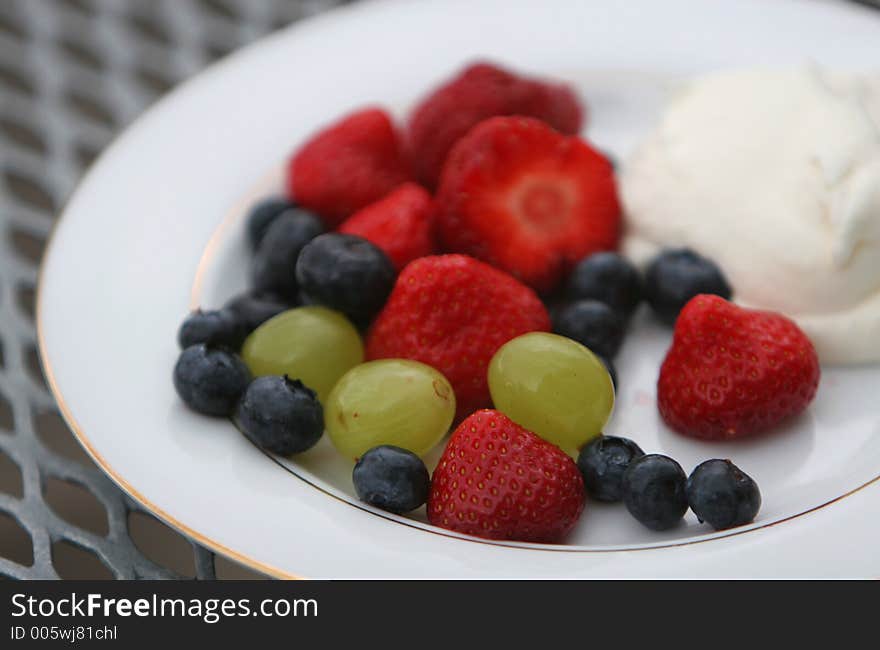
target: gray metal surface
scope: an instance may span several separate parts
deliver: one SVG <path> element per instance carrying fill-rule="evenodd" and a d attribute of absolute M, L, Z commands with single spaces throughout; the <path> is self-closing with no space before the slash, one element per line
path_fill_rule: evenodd
<path fill-rule="evenodd" d="M 115 578 L 175 578 L 180 574 L 145 557 L 130 535 L 130 513 L 140 507 L 122 494 L 94 465 L 64 456 L 40 434 L 41 422 L 58 417 L 37 362 L 33 305 L 39 259 L 56 216 L 85 168 L 117 133 L 162 93 L 222 55 L 274 29 L 337 4 L 336 0 L 0 0 L 0 161 L 3 177 L 0 186 L 0 470 L 5 488 L 0 491 L 0 543 L 10 540 L 17 525 L 30 536 L 33 560 L 29 566 L 0 555 L 0 576 L 15 578 L 58 578 L 59 549 L 70 546 L 97 557 Z M 47 500 L 47 487 L 57 480 L 83 488 L 96 499 L 107 516 L 103 535 L 66 520 Z M 193 543 L 194 577 L 211 579 L 215 576 L 213 555 Z"/>

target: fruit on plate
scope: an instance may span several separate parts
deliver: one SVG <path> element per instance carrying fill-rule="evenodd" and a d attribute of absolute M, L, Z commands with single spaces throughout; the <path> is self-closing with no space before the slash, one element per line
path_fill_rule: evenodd
<path fill-rule="evenodd" d="M 626 325 L 625 318 L 606 304 L 597 300 L 585 299 L 565 304 L 555 311 L 552 318 L 554 332 L 577 341 L 601 357 L 609 359 L 615 357 L 624 340 Z"/>
<path fill-rule="evenodd" d="M 298 305 L 297 301 L 292 302 L 269 292 L 249 291 L 235 296 L 225 303 L 224 308 L 233 312 L 241 322 L 247 333 L 249 334 L 260 325 L 274 316 L 280 313 Z"/>
<path fill-rule="evenodd" d="M 434 90 L 415 107 L 408 119 L 408 137 L 418 178 L 426 187 L 435 188 L 447 155 L 454 144 L 478 123 L 490 117 L 504 115 L 526 115 L 542 120 L 558 131 L 567 134 L 575 134 L 581 129 L 583 110 L 573 90 L 564 84 L 522 77 L 488 62 L 478 62 L 467 67 L 456 76 Z"/>
<path fill-rule="evenodd" d="M 288 164 L 287 177 L 287 192 L 289 197 L 305 208 L 316 212 L 323 218 L 328 228 L 334 228 L 354 212 L 378 200 L 397 186 L 412 178 L 400 137 L 387 113 L 379 108 L 367 108 L 347 116 L 316 134 L 295 153 Z"/>
<path fill-rule="evenodd" d="M 453 433 L 434 472 L 427 507 L 428 519 L 434 525 L 462 533 L 486 538 L 536 542 L 559 542 L 571 531 L 586 504 L 582 478 L 574 462 L 558 448 L 520 426 L 498 411 L 481 410 L 466 418 Z"/>
<path fill-rule="evenodd" d="M 574 456 L 583 445 L 601 433 L 612 411 L 614 404 L 614 390 L 610 375 L 601 360 L 584 346 L 570 339 L 554 334 L 535 332 L 520 336 L 504 344 L 491 359 L 488 376 L 492 400 L 496 408 L 517 423 Z"/>
<path fill-rule="evenodd" d="M 662 532 L 679 524 L 689 507 L 716 531 L 753 522 L 762 502 L 757 483 L 727 459 L 702 462 L 689 477 L 672 457 L 645 453 L 633 440 L 602 434 L 615 404 L 615 356 L 623 342 L 629 319 L 644 298 L 662 322 L 675 323 L 674 338 L 658 378 L 657 403 L 663 420 L 682 434 L 705 439 L 732 439 L 762 431 L 805 409 L 816 393 L 820 371 L 813 345 L 792 322 L 779 314 L 744 309 L 727 302 L 732 291 L 718 265 L 688 249 L 664 249 L 648 265 L 645 276 L 617 251 L 622 219 L 611 159 L 577 136 L 583 111 L 571 90 L 479 62 L 425 98 L 411 113 L 405 144 L 385 111 L 372 107 L 349 115 L 314 136 L 288 160 L 286 195 L 267 198 L 251 206 L 245 229 L 253 254 L 251 289 L 215 311 L 195 311 L 177 332 L 182 351 L 172 372 L 175 388 L 189 408 L 208 415 L 230 416 L 246 437 L 268 452 L 289 456 L 313 448 L 325 431 L 340 454 L 354 461 L 352 483 L 360 501 L 402 515 L 426 504 L 428 521 L 447 530 L 493 539 L 557 543 L 573 530 L 589 496 L 604 502 L 620 501 L 645 527 Z M 431 477 L 423 459 L 448 433 L 455 428 Z M 538 292 L 554 309 L 552 320 Z"/>
<path fill-rule="evenodd" d="M 629 317 L 640 302 L 642 294 L 642 282 L 638 269 L 624 257 L 614 252 L 599 252 L 586 257 L 577 263 L 568 278 L 565 288 L 565 296 L 568 301 L 587 300 L 597 300 L 604 303 L 623 316 Z"/>
<path fill-rule="evenodd" d="M 305 211 L 290 209 L 278 215 L 265 232 L 255 253 L 252 264 L 252 285 L 255 291 L 278 294 L 288 301 L 296 301 L 298 297 L 298 287 L 295 272 L 297 260 L 304 246 L 323 232 L 323 225 L 317 218 Z"/>
<path fill-rule="evenodd" d="M 687 492 L 689 505 L 701 522 L 706 522 L 716 530 L 726 529 L 751 523 L 755 518 L 761 506 L 761 496 L 757 483 L 729 460 L 719 459 L 710 459 L 698 465 L 687 480 Z"/>
<path fill-rule="evenodd" d="M 249 332 L 244 323 L 237 314 L 227 309 L 206 311 L 198 310 L 191 313 L 184 321 L 178 331 L 178 344 L 183 349 L 201 343 L 213 346 L 223 346 L 235 351 L 240 349 L 242 343 Z"/>
<path fill-rule="evenodd" d="M 507 274 L 470 257 L 461 255 L 440 255 L 416 259 L 402 271 L 386 304 L 374 322 L 367 339 L 367 359 L 410 358 L 429 365 L 441 371 L 454 388 L 459 419 L 491 403 L 486 374 L 490 359 L 502 344 L 521 334 L 531 331 L 547 331 L 550 324 L 546 309 L 534 292 Z"/>
<path fill-rule="evenodd" d="M 390 445 L 380 445 L 369 450 L 359 458 L 353 470 L 352 479 L 358 499 L 378 508 L 398 514 L 409 512 L 426 503 L 430 485 L 430 475 L 423 461 L 411 451 Z"/>
<path fill-rule="evenodd" d="M 677 320 L 672 344 L 661 367 L 657 389 L 659 412 L 667 424 L 678 432 L 692 437 L 717 440 L 739 438 L 767 430 L 784 420 L 803 411 L 816 395 L 820 376 L 820 369 L 816 352 L 811 342 L 795 323 L 780 314 L 743 308 L 714 295 L 698 295 L 686 305 Z"/>
<path fill-rule="evenodd" d="M 336 382 L 350 369 L 363 361 L 363 344 L 355 327 L 340 313 L 320 306 L 306 306 L 285 311 L 262 324 L 246 340 L 242 348 L 242 357 L 254 376 L 273 375 L 286 375 L 292 379 L 297 379 L 317 393 L 322 404 L 326 404 L 326 399 Z"/>
<path fill-rule="evenodd" d="M 297 380 L 292 380 L 285 376 L 269 375 L 255 378 L 247 387 L 236 409 L 235 420 L 242 433 L 259 446 L 273 453 L 287 455 L 303 452 L 315 445 L 323 434 L 324 428 L 323 410 L 316 393 Z"/>
<path fill-rule="evenodd" d="M 188 407 L 204 415 L 227 416 L 232 413 L 240 397 L 246 388 L 251 378 L 247 367 L 238 355 L 224 348 L 215 348 L 200 343 L 186 348 L 180 354 L 173 371 L 173 382 L 178 395 Z"/>
<path fill-rule="evenodd" d="M 367 450 L 380 445 L 392 445 L 404 448 L 420 456 L 431 450 L 449 430 L 455 413 L 455 397 L 452 387 L 443 375 L 432 367 L 415 361 L 402 359 L 386 359 L 364 363 L 352 368 L 335 385 L 326 402 L 326 425 L 328 434 L 335 447 L 345 456 L 351 459 L 359 459 Z"/>
<path fill-rule="evenodd" d="M 686 488 L 687 477 L 679 464 L 670 457 L 658 454 L 647 454 L 632 460 L 623 475 L 621 483 L 622 498 L 628 510 L 638 521 L 651 530 L 662 531 L 676 526 L 682 519 L 688 507 Z"/>
<path fill-rule="evenodd" d="M 592 253 L 616 248 L 620 234 L 621 216 L 612 168 L 604 157 L 581 138 L 562 135 L 537 119 L 522 117 L 495 117 L 480 123 L 455 145 L 446 161 L 436 198 L 437 230 L 440 244 L 450 251 L 469 254 L 506 271 L 541 292 L 549 292 L 579 260 Z"/>
<path fill-rule="evenodd" d="M 432 201 L 431 195 L 422 187 L 413 183 L 407 183 L 390 192 L 382 199 L 363 208 L 347 219 L 339 228 L 339 232 L 363 237 L 384 251 L 398 272 L 412 260 L 434 253 Z"/>
<path fill-rule="evenodd" d="M 577 460 L 578 467 L 583 477 L 586 490 L 590 496 L 600 501 L 609 502 L 619 501 L 622 496 L 622 482 L 623 474 L 633 460 L 644 455 L 642 449 L 633 441 L 628 438 L 602 435 L 594 439 L 582 448 Z"/>
<path fill-rule="evenodd" d="M 323 305 L 344 313 L 357 324 L 366 325 L 384 304 L 394 284 L 396 273 L 390 260 L 379 248 L 362 237 L 337 233 L 328 233 L 315 238 L 304 247 L 296 264 L 296 280 L 300 288 L 300 297 L 307 303 Z"/>
<path fill-rule="evenodd" d="M 733 292 L 724 275 L 714 262 L 688 249 L 673 249 L 663 251 L 650 262 L 645 273 L 645 297 L 654 312 L 660 320 L 670 325 L 674 324 L 680 312 L 693 297 L 699 294 L 713 294 L 729 300 Z"/>
<path fill-rule="evenodd" d="M 248 242 L 252 250 L 256 250 L 269 227 L 279 215 L 289 209 L 296 208 L 295 204 L 282 197 L 278 196 L 264 199 L 251 207 L 247 217 L 246 227 Z"/>

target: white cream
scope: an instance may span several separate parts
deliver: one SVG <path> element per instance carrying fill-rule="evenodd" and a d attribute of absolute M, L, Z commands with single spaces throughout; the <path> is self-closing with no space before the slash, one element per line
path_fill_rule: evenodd
<path fill-rule="evenodd" d="M 814 67 L 790 71 L 758 70 L 720 73 L 693 82 L 671 102 L 659 126 L 626 164 L 621 182 L 627 225 L 623 251 L 641 263 L 662 247 L 687 246 L 719 263 L 734 289 L 735 300 L 743 305 L 778 311 L 794 319 L 812 339 L 823 363 L 880 362 L 880 78 L 827 73 Z"/>

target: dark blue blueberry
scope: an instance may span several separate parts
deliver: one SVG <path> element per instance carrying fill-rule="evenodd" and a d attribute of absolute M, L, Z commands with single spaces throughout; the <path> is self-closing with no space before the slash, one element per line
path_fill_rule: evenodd
<path fill-rule="evenodd" d="M 383 251 L 365 239 L 352 235 L 332 233 L 319 236 L 305 246 L 297 263 L 296 275 L 304 301 L 313 304 L 320 304 L 344 313 L 359 325 L 364 325 L 381 309 L 387 299 L 395 280 L 395 269 Z"/>
<path fill-rule="evenodd" d="M 281 197 L 273 197 L 261 201 L 252 207 L 247 218 L 247 232 L 248 240 L 252 249 L 256 250 L 273 221 L 284 211 L 294 207 L 296 205 Z"/>
<path fill-rule="evenodd" d="M 271 293 L 259 292 L 247 292 L 230 299 L 223 308 L 236 314 L 243 327 L 248 334 L 270 318 L 282 312 L 297 306 L 297 301 L 292 302 Z"/>
<path fill-rule="evenodd" d="M 323 231 L 323 226 L 317 218 L 309 213 L 296 209 L 290 209 L 277 216 L 268 229 L 255 253 L 252 270 L 252 286 L 256 291 L 276 294 L 288 301 L 296 301 L 298 294 L 298 289 L 295 271 L 297 260 L 303 247 Z"/>
<path fill-rule="evenodd" d="M 228 416 L 233 412 L 239 399 L 244 392 L 250 380 L 250 372 L 238 355 L 223 348 L 214 348 L 199 343 L 185 349 L 180 355 L 173 371 L 173 380 L 177 393 L 190 408 L 205 415 Z"/>
<path fill-rule="evenodd" d="M 617 390 L 617 376 L 616 369 L 612 361 L 604 357 L 599 356 L 600 361 L 603 363 L 611 378 L 614 389 Z"/>
<path fill-rule="evenodd" d="M 565 289 L 567 300 L 577 300 L 586 299 L 597 300 L 606 304 L 619 313 L 627 317 L 631 315 L 641 300 L 642 292 L 642 284 L 640 274 L 636 267 L 619 254 L 612 252 L 600 252 L 583 259 L 575 267 L 569 277 Z"/>
<path fill-rule="evenodd" d="M 608 502 L 620 501 L 622 494 L 622 478 L 631 461 L 644 455 L 642 449 L 633 441 L 627 438 L 601 435 L 582 448 L 578 457 L 577 464 L 583 476 L 587 492 L 595 499 Z"/>
<path fill-rule="evenodd" d="M 184 321 L 178 331 L 178 343 L 182 349 L 201 343 L 213 346 L 224 346 L 234 350 L 238 350 L 249 332 L 236 314 L 228 310 L 205 311 L 198 310 L 190 314 Z"/>
<path fill-rule="evenodd" d="M 687 492 L 689 505 L 701 522 L 706 522 L 716 530 L 720 530 L 744 525 L 753 522 L 761 506 L 761 496 L 757 483 L 729 460 L 713 459 L 702 463 L 694 469 L 687 481 Z"/>
<path fill-rule="evenodd" d="M 649 265 L 646 270 L 644 291 L 646 299 L 659 319 L 672 326 L 683 307 L 695 296 L 701 294 L 714 294 L 730 300 L 732 293 L 730 286 L 720 269 L 711 261 L 688 249 L 676 249 L 661 252 Z"/>
<path fill-rule="evenodd" d="M 641 456 L 631 461 L 624 473 L 621 484 L 622 499 L 630 513 L 643 525 L 655 531 L 662 531 L 673 527 L 681 521 L 688 507 L 686 488 L 687 477 L 681 467 L 675 460 L 661 454 L 650 454 Z"/>
<path fill-rule="evenodd" d="M 235 417 L 237 425 L 244 434 L 257 445 L 273 453 L 288 455 L 303 452 L 315 445 L 322 436 L 324 428 L 323 408 L 317 398 L 316 393 L 297 380 L 291 380 L 285 376 L 261 376 L 252 381 L 239 402 Z"/>
<path fill-rule="evenodd" d="M 392 445 L 382 445 L 370 449 L 356 463 L 352 476 L 355 489 L 359 499 L 378 508 L 398 514 L 402 514 L 414 510 L 426 502 L 430 484 L 430 478 L 426 466 L 418 456 L 410 451 Z"/>
<path fill-rule="evenodd" d="M 579 342 L 599 356 L 611 359 L 617 354 L 624 339 L 626 324 L 624 318 L 606 304 L 595 300 L 579 300 L 565 305 L 556 311 L 553 320 L 553 329 L 556 333 Z"/>

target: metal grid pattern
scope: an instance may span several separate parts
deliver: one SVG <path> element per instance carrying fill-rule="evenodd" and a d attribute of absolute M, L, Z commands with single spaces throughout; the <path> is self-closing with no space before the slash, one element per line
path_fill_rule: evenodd
<path fill-rule="evenodd" d="M 82 173 L 112 137 L 161 94 L 216 59 L 274 29 L 345 1 L 333 0 L 0 0 L 0 262 L 0 525 L 0 538 L 11 539 L 15 534 L 30 536 L 33 560 L 0 556 L 0 577 L 58 579 L 60 553 L 65 546 L 97 559 L 115 578 L 176 578 L 180 573 L 146 557 L 131 537 L 131 513 L 141 510 L 79 452 L 79 462 L 58 448 L 72 446 L 39 370 L 33 312 L 38 263 L 49 232 L 58 213 Z M 76 485 L 91 495 L 106 518 L 105 529 L 98 532 L 68 521 L 48 499 L 48 491 L 57 482 L 76 492 Z M 194 577 L 208 580 L 215 577 L 214 556 L 193 543 Z"/>

